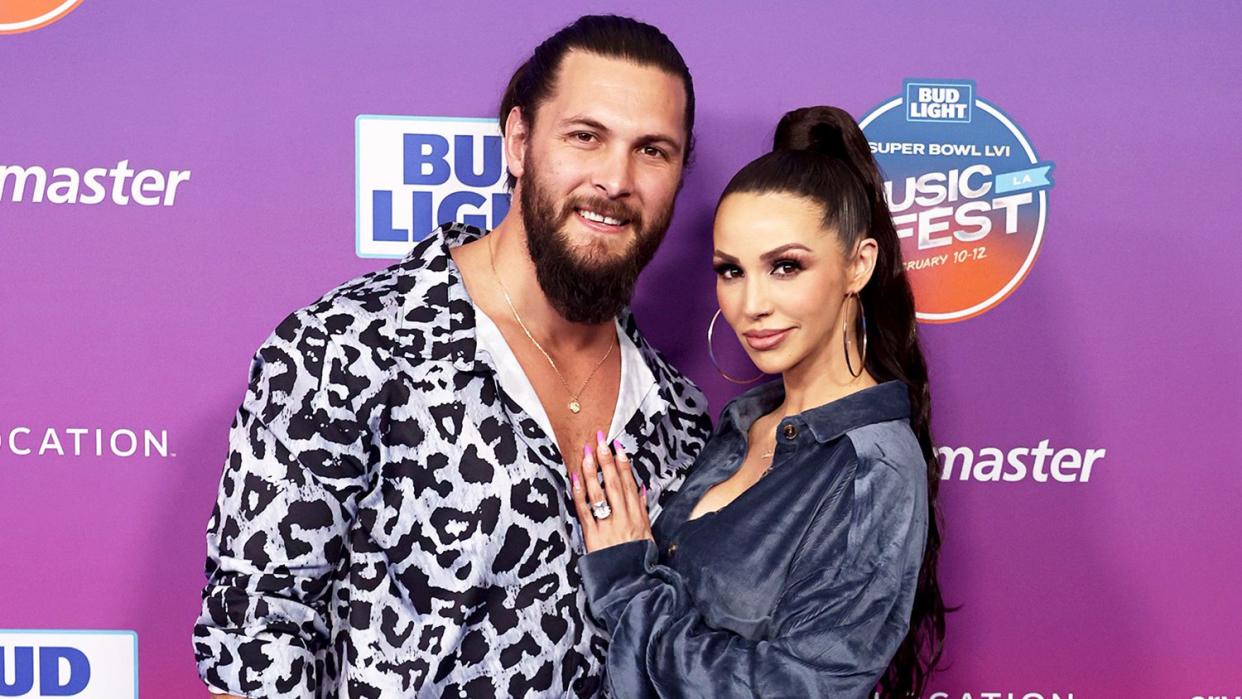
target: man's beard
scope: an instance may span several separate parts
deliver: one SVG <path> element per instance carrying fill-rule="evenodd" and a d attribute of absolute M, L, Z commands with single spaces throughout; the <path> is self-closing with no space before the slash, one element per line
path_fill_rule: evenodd
<path fill-rule="evenodd" d="M 630 301 L 638 275 L 654 256 L 668 228 L 673 211 L 672 203 L 647 224 L 639 212 L 624 204 L 601 197 L 582 197 L 566 200 L 559 211 L 534 174 L 538 169 L 527 155 L 527 171 L 521 181 L 520 205 L 529 254 L 534 264 L 538 282 L 550 304 L 565 319 L 573 323 L 598 324 L 613 317 Z M 621 254 L 574 249 L 569 243 L 563 230 L 570 217 L 576 215 L 575 209 L 586 209 L 615 219 L 628 220 L 635 234 L 627 247 Z"/>

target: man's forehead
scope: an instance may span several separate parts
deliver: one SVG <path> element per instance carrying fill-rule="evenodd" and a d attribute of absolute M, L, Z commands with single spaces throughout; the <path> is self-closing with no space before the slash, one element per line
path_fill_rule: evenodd
<path fill-rule="evenodd" d="M 572 49 L 562 61 L 548 101 L 557 103 L 563 113 L 557 116 L 563 118 L 574 114 L 595 113 L 602 117 L 612 114 L 642 121 L 671 121 L 666 127 L 676 129 L 669 135 L 680 136 L 683 128 L 686 105 L 685 87 L 680 77 L 671 74 L 657 66 L 641 64 L 630 59 L 606 56 Z"/>
<path fill-rule="evenodd" d="M 559 86 L 563 83 L 591 80 L 612 76 L 618 81 L 633 80 L 684 92 L 684 86 L 680 77 L 657 65 L 640 62 L 630 58 L 605 55 L 580 49 L 571 49 L 566 53 L 559 66 L 554 81 L 554 86 Z"/>

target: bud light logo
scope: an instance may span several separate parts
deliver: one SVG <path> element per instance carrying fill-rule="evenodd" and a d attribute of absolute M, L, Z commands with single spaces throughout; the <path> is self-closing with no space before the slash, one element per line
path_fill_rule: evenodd
<path fill-rule="evenodd" d="M 906 270 L 915 294 L 917 316 L 921 321 L 943 323 L 967 319 L 994 308 L 1022 283 L 1039 253 L 1044 236 L 1053 163 L 1039 159 L 1029 138 L 997 107 L 977 96 L 974 82 L 957 80 L 906 80 L 902 94 L 873 109 L 859 122 L 886 179 L 884 187 L 900 242 Z"/>
<path fill-rule="evenodd" d="M 0 697 L 40 698 L 45 697 L 73 697 L 77 699 L 114 699 L 138 696 L 137 634 L 130 631 L 0 630 Z"/>
<path fill-rule="evenodd" d="M 450 222 L 460 222 L 484 228 L 494 228 L 508 212 L 511 197 L 504 185 L 507 172 L 499 128 L 496 119 L 359 115 L 356 120 L 356 251 L 359 257 L 400 258 L 439 225 Z"/>
<path fill-rule="evenodd" d="M 0 3 L 0 34 L 20 33 L 44 27 L 66 16 L 80 4 L 83 0 L 9 0 Z"/>
<path fill-rule="evenodd" d="M 971 123 L 972 115 L 974 85 L 969 83 L 942 83 L 906 81 L 906 99 L 907 121 L 929 121 Z"/>

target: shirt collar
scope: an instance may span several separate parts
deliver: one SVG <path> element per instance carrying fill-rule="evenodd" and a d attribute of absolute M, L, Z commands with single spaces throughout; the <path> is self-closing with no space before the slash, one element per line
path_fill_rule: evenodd
<path fill-rule="evenodd" d="M 910 404 L 907 386 L 899 381 L 888 381 L 856 392 L 831 402 L 788 417 L 804 422 L 818 442 L 823 443 L 833 440 L 853 430 L 867 425 L 901 419 L 910 419 Z M 724 417 L 739 431 L 746 432 L 757 418 L 776 409 L 784 398 L 784 382 L 778 379 L 758 386 L 736 398 L 725 408 Z"/>
<path fill-rule="evenodd" d="M 401 297 L 401 318 L 396 340 L 397 352 L 412 358 L 434 361 L 450 361 L 459 370 L 472 372 L 479 369 L 476 348 L 474 311 L 459 271 L 449 252 L 451 248 L 482 236 L 484 232 L 479 228 L 458 224 L 447 224 L 437 229 L 416 245 L 397 267 L 396 284 Z"/>

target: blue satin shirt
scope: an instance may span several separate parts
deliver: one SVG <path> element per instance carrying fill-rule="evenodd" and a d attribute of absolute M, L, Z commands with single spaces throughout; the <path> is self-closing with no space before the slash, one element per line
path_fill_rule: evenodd
<path fill-rule="evenodd" d="M 750 425 L 783 401 L 783 383 L 778 380 L 752 389 L 726 405 L 716 429 L 683 486 L 653 526 L 654 540 L 630 542 L 589 553 L 579 563 L 592 610 L 610 632 L 606 682 L 610 695 L 626 699 L 645 697 L 868 697 L 907 632 L 927 531 L 926 463 L 911 427 L 907 387 L 889 381 L 782 420 L 777 427 L 777 444 L 771 472 L 722 509 L 688 521 L 689 514 L 707 489 L 736 472 L 745 456 Z"/>

